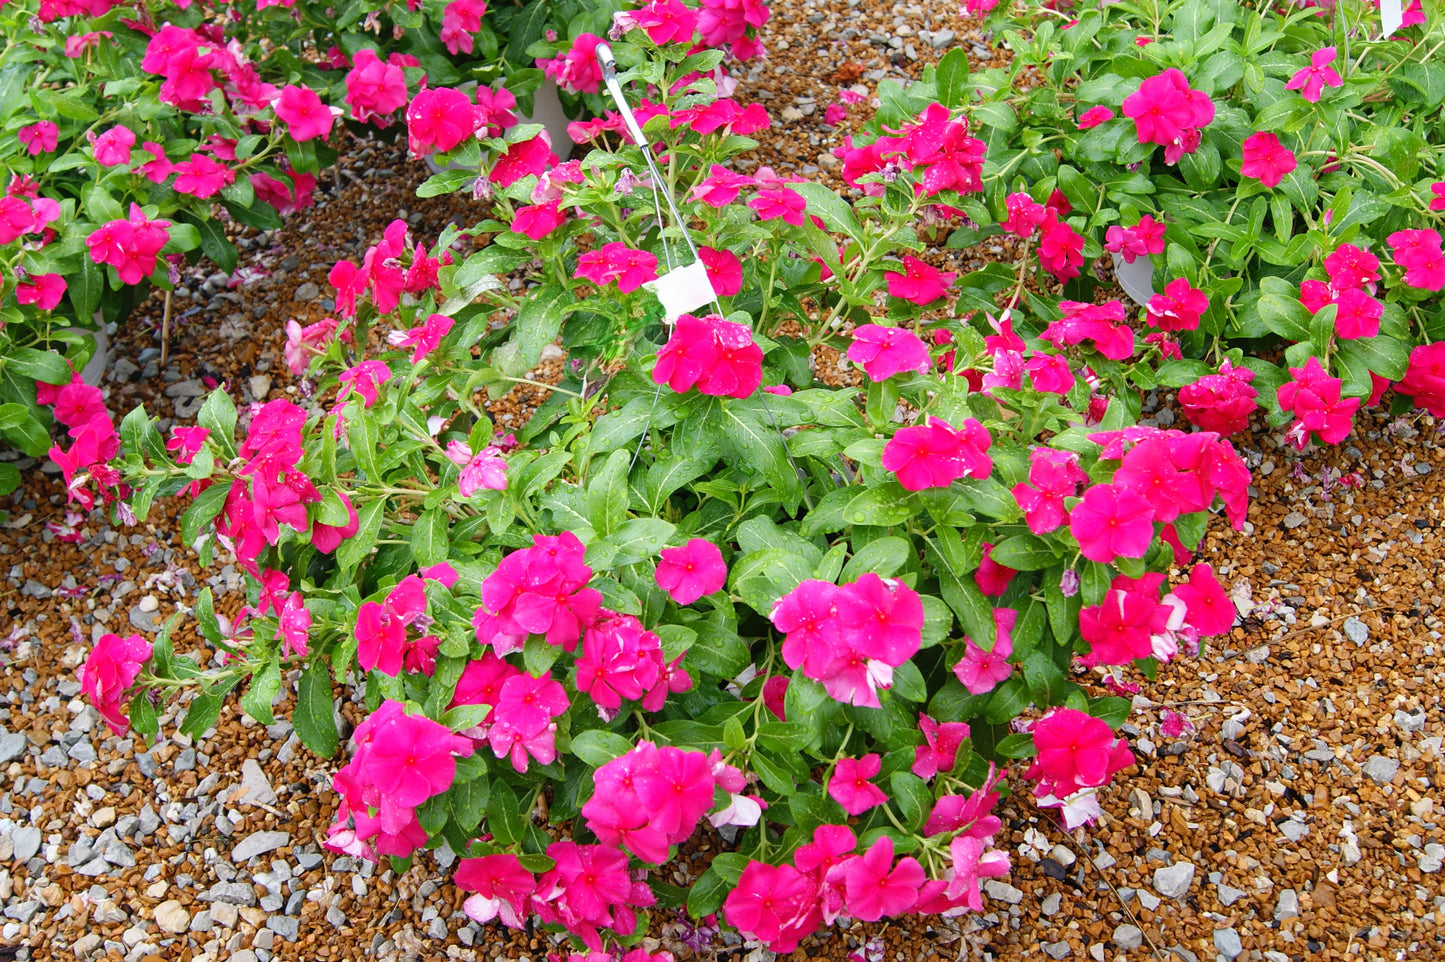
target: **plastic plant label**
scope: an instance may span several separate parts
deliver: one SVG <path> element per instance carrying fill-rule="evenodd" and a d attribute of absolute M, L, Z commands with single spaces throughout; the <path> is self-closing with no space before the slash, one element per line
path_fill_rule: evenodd
<path fill-rule="evenodd" d="M 1401 0 L 1381 0 L 1382 39 L 1388 39 L 1403 24 L 1403 10 Z"/>
<path fill-rule="evenodd" d="M 714 300 L 716 295 L 706 271 L 705 265 L 700 261 L 695 261 L 688 265 L 671 270 L 652 281 L 646 283 L 642 286 L 654 293 L 663 305 L 666 323 L 671 324 L 682 314 L 693 312 Z"/>

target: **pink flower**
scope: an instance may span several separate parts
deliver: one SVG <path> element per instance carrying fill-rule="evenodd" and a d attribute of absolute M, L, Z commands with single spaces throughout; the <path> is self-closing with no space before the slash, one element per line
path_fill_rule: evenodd
<path fill-rule="evenodd" d="M 343 371 L 339 376 L 341 387 L 337 395 L 338 404 L 344 401 L 353 391 L 362 398 L 363 405 L 368 408 L 372 407 L 378 399 L 380 386 L 391 378 L 392 372 L 384 362 L 373 360 L 361 362 Z"/>
<path fill-rule="evenodd" d="M 1191 569 L 1189 581 L 1174 588 L 1172 593 L 1186 603 L 1188 623 L 1204 635 L 1220 635 L 1228 633 L 1234 622 L 1236 614 L 1235 606 L 1216 579 L 1211 564 L 1197 564 Z"/>
<path fill-rule="evenodd" d="M 287 125 L 287 132 L 294 141 L 301 142 L 319 138 L 325 141 L 329 136 L 335 117 L 316 92 L 305 86 L 287 85 L 282 90 L 275 108 L 276 116 Z"/>
<path fill-rule="evenodd" d="M 733 172 L 715 163 L 710 169 L 709 176 L 700 181 L 691 191 L 690 196 L 713 207 L 720 208 L 733 202 L 743 188 L 756 186 L 757 182 L 753 178 Z"/>
<path fill-rule="evenodd" d="M 554 861 L 555 867 L 540 878 L 531 905 L 543 924 L 562 925 L 596 952 L 603 946 L 596 926 L 609 926 L 621 935 L 630 935 L 638 927 L 634 907 L 653 905 L 654 899 L 646 882 L 634 882 L 629 874 L 627 856 L 619 849 L 603 845 L 582 845 L 569 841 L 557 841 L 548 846 L 546 854 Z"/>
<path fill-rule="evenodd" d="M 1186 278 L 1176 278 L 1166 285 L 1164 293 L 1154 295 L 1148 303 L 1146 319 L 1150 327 L 1157 327 L 1166 332 L 1197 330 L 1203 313 L 1208 309 L 1209 301 L 1204 292 L 1194 288 Z"/>
<path fill-rule="evenodd" d="M 554 201 L 545 204 L 522 207 L 516 210 L 511 229 L 534 240 L 539 240 L 548 235 L 566 221 L 566 213 L 561 209 L 560 202 Z"/>
<path fill-rule="evenodd" d="M 549 134 L 544 129 L 536 136 L 528 140 L 511 144 L 504 155 L 496 161 L 488 175 L 488 180 L 497 187 L 504 188 L 529 175 L 541 175 L 549 167 L 557 163 L 558 157 L 551 151 Z"/>
<path fill-rule="evenodd" d="M 412 364 L 416 364 L 439 347 L 441 341 L 451 330 L 454 325 L 453 319 L 443 314 L 431 313 L 422 324 L 411 328 L 404 332 L 398 331 L 391 332 L 388 336 L 388 342 L 393 346 L 414 348 L 411 358 Z"/>
<path fill-rule="evenodd" d="M 1185 418 L 1201 429 L 1227 436 L 1247 429 L 1249 417 L 1258 407 L 1255 399 L 1259 393 L 1250 385 L 1255 373 L 1247 368 L 1235 368 L 1227 359 L 1222 365 L 1219 374 L 1207 375 L 1179 390 L 1179 399 Z"/>
<path fill-rule="evenodd" d="M 37 156 L 42 153 L 52 152 L 57 149 L 59 128 L 55 123 L 48 121 L 39 122 L 21 127 L 17 132 L 17 137 L 30 155 Z"/>
<path fill-rule="evenodd" d="M 1266 132 L 1256 132 L 1244 140 L 1242 147 L 1241 175 L 1258 179 L 1265 186 L 1271 188 L 1276 187 L 1286 175 L 1298 167 L 1294 153 L 1282 145 L 1275 134 Z"/>
<path fill-rule="evenodd" d="M 874 752 L 857 759 L 846 757 L 839 759 L 827 786 L 827 793 L 850 815 L 858 815 L 876 806 L 887 802 L 888 796 L 869 780 L 878 776 L 881 769 L 881 757 Z"/>
<path fill-rule="evenodd" d="M 310 611 L 306 608 L 302 594 L 298 590 L 288 596 L 278 613 L 278 625 L 277 638 L 283 642 L 283 649 L 289 655 L 307 656 L 308 652 L 308 640 L 312 617 Z"/>
<path fill-rule="evenodd" d="M 793 226 L 802 226 L 804 222 L 804 214 L 806 203 L 803 197 L 791 189 L 781 186 L 761 189 L 747 205 L 758 214 L 760 220 L 765 221 L 780 219 Z"/>
<path fill-rule="evenodd" d="M 755 344 L 747 325 L 726 321 L 716 314 L 700 319 L 684 313 L 679 318 L 666 345 L 659 352 L 652 374 L 655 384 L 668 384 L 673 391 L 684 393 L 695 385 L 700 393 L 711 396 L 749 397 L 760 387 L 762 376 L 762 349 Z"/>
<path fill-rule="evenodd" d="M 1082 501 L 1074 506 L 1069 519 L 1070 532 L 1078 542 L 1083 556 L 1094 561 L 1109 563 L 1120 557 L 1143 558 L 1153 537 L 1153 509 L 1146 499 L 1132 490 L 1109 484 L 1096 484 L 1086 491 Z"/>
<path fill-rule="evenodd" d="M 1323 265 L 1330 279 L 1330 286 L 1338 291 L 1354 288 L 1368 288 L 1373 293 L 1373 285 L 1381 278 L 1379 260 L 1374 254 L 1353 244 L 1341 244 L 1324 259 Z"/>
<path fill-rule="evenodd" d="M 573 277 L 589 280 L 600 287 L 616 279 L 620 291 L 625 294 L 636 290 L 645 282 L 656 279 L 657 256 L 644 251 L 629 249 L 624 242 L 609 242 L 599 249 L 581 254 Z"/>
<path fill-rule="evenodd" d="M 169 239 L 171 222 L 164 220 L 150 221 L 137 205 L 132 204 L 129 220 L 113 220 L 103 225 L 85 238 L 91 258 L 96 264 L 107 264 L 116 268 L 120 280 L 127 284 L 136 284 L 155 271 L 158 255 Z"/>
<path fill-rule="evenodd" d="M 1410 286 L 1429 291 L 1438 291 L 1445 287 L 1445 255 L 1442 251 L 1441 235 L 1433 229 L 1411 229 L 1393 232 L 1387 239 L 1398 265 L 1404 269 L 1403 281 Z"/>
<path fill-rule="evenodd" d="M 407 103 L 407 86 L 402 66 L 381 61 L 376 52 L 369 48 L 362 48 L 354 55 L 352 68 L 345 76 L 346 93 L 345 102 L 349 105 L 356 120 L 362 124 L 375 118 L 384 127 L 392 114 Z"/>
<path fill-rule="evenodd" d="M 698 14 L 679 0 L 651 0 L 632 14 L 635 25 L 643 29 L 652 43 L 661 46 L 671 43 L 686 43 L 692 40 L 697 27 Z"/>
<path fill-rule="evenodd" d="M 1090 644 L 1090 651 L 1079 660 L 1086 667 L 1125 664 L 1154 654 L 1153 637 L 1171 631 L 1171 607 L 1160 603 L 1159 590 L 1165 576 L 1156 572 L 1136 579 L 1121 575 L 1115 577 L 1101 604 L 1082 608 L 1079 619 L 1081 637 Z"/>
<path fill-rule="evenodd" d="M 1008 661 L 1013 652 L 1011 632 L 1017 618 L 1017 612 L 1011 609 L 995 609 L 996 638 L 991 650 L 986 651 L 969 637 L 965 635 L 965 654 L 954 666 L 953 670 L 960 683 L 972 694 L 978 695 L 991 691 L 1011 674 L 1012 668 Z"/>
<path fill-rule="evenodd" d="M 601 593 L 585 586 L 592 576 L 592 569 L 584 563 L 585 548 L 573 533 L 566 532 L 556 537 L 533 535 L 533 547 L 517 550 L 503 558 L 496 570 L 482 581 L 481 597 L 484 609 L 496 619 L 490 627 L 498 637 L 493 643 L 508 650 L 518 650 L 528 634 L 545 634 L 548 642 L 570 651 L 575 647 L 583 628 L 595 618 L 600 607 Z"/>
<path fill-rule="evenodd" d="M 924 869 L 914 858 L 906 857 L 893 867 L 893 839 L 885 835 L 876 841 L 865 855 L 851 859 L 837 870 L 843 875 L 846 895 L 845 902 L 851 915 L 860 920 L 870 922 L 906 913 L 914 906 L 925 877 Z"/>
<path fill-rule="evenodd" d="M 59 273 L 30 274 L 23 280 L 17 281 L 15 288 L 17 302 L 21 305 L 32 305 L 41 310 L 52 310 L 58 306 L 67 289 L 67 283 Z"/>
<path fill-rule="evenodd" d="M 461 497 L 470 498 L 479 490 L 505 490 L 507 485 L 506 462 L 500 455 L 500 449 L 491 445 L 474 455 L 467 442 L 452 440 L 445 450 L 446 457 L 460 468 L 458 479 L 458 492 Z"/>
<path fill-rule="evenodd" d="M 1038 250 L 1040 264 L 1059 281 L 1064 282 L 1079 276 L 1079 269 L 1083 263 L 1084 238 L 1052 211 L 1047 211 L 1045 220 L 1041 224 L 1041 235 Z"/>
<path fill-rule="evenodd" d="M 942 272 L 909 254 L 903 254 L 904 273 L 885 272 L 889 295 L 909 301 L 924 307 L 943 297 L 957 275 L 952 272 Z"/>
<path fill-rule="evenodd" d="M 720 297 L 734 296 L 742 290 L 742 264 L 739 258 L 729 250 L 701 246 L 697 254 L 704 265 L 710 282 L 716 295 Z"/>
<path fill-rule="evenodd" d="M 1116 738 L 1107 723 L 1075 709 L 1053 708 L 1035 724 L 1032 731 L 1038 754 L 1026 774 L 1027 778 L 1041 780 L 1035 794 L 1052 794 L 1062 798 L 1081 788 L 1103 786 L 1116 772 L 1134 765 L 1134 758 L 1122 739 Z"/>
<path fill-rule="evenodd" d="M 1022 192 L 1008 194 L 1005 200 L 1007 214 L 1005 220 L 999 225 L 1003 230 L 1023 238 L 1029 238 L 1047 218 L 1048 214 L 1046 207 L 1034 201 L 1029 194 Z"/>
<path fill-rule="evenodd" d="M 100 713 L 115 734 L 124 735 L 129 729 L 129 721 L 124 708 L 125 694 L 152 655 L 152 646 L 138 634 L 131 634 L 123 638 L 113 633 L 104 633 L 97 641 L 81 670 L 81 689 Z"/>
<path fill-rule="evenodd" d="M 1429 209 L 1436 212 L 1445 211 L 1445 181 L 1438 181 L 1431 184 L 1430 188 L 1433 195 L 1429 204 Z"/>
<path fill-rule="evenodd" d="M 414 575 L 406 577 L 392 589 L 382 603 L 369 601 L 362 603 L 358 611 L 354 632 L 357 642 L 357 663 L 364 670 L 376 670 L 393 678 L 400 673 L 407 627 L 424 614 L 427 605 L 423 581 Z"/>
<path fill-rule="evenodd" d="M 1077 128 L 1081 130 L 1091 129 L 1114 118 L 1115 114 L 1113 110 L 1104 105 L 1097 105 L 1088 109 L 1078 117 Z"/>
<path fill-rule="evenodd" d="M 754 861 L 747 865 L 737 883 L 725 900 L 723 910 L 726 921 L 746 937 L 761 940 L 774 953 L 791 953 L 803 938 L 815 931 L 822 919 L 818 901 L 819 887 L 817 881 L 788 864 L 773 866 Z"/>
<path fill-rule="evenodd" d="M 479 120 L 478 113 L 467 94 L 455 89 L 442 87 L 421 90 L 412 100 L 405 113 L 408 130 L 409 149 L 414 156 L 449 151 L 470 139 L 475 131 Z"/>
<path fill-rule="evenodd" d="M 1343 339 L 1373 338 L 1379 333 L 1384 304 L 1359 289 L 1349 289 L 1341 292 L 1334 301 L 1337 307 L 1336 320 L 1336 334 Z"/>
<path fill-rule="evenodd" d="M 947 773 L 953 771 L 958 750 L 970 736 L 970 727 L 964 722 L 946 722 L 939 724 L 926 714 L 919 714 L 919 725 L 926 744 L 915 747 L 915 757 L 911 772 L 921 778 L 930 779 L 940 772 Z"/>
<path fill-rule="evenodd" d="M 1183 154 L 1193 152 L 1199 144 L 1199 131 L 1215 118 L 1215 106 L 1207 94 L 1190 88 L 1184 74 L 1176 68 L 1169 68 L 1161 73 L 1143 81 L 1138 91 L 1124 99 L 1122 106 L 1123 113 L 1135 121 L 1138 142 L 1164 145 L 1166 163 L 1175 164 Z"/>
<path fill-rule="evenodd" d="M 827 106 L 824 111 L 824 122 L 832 127 L 840 124 L 848 117 L 848 109 L 843 103 L 832 103 Z"/>
<path fill-rule="evenodd" d="M 202 198 L 210 198 L 235 181 L 235 172 L 205 154 L 193 153 L 189 160 L 174 165 L 174 170 L 177 176 L 172 188 L 178 192 Z"/>
<path fill-rule="evenodd" d="M 1116 300 L 1102 305 L 1096 305 L 1063 300 L 1059 305 L 1063 315 L 1062 319 L 1049 325 L 1040 338 L 1059 348 L 1093 340 L 1095 349 L 1110 360 L 1125 360 L 1134 353 L 1134 331 L 1124 323 L 1125 311 L 1121 302 Z"/>
<path fill-rule="evenodd" d="M 441 29 L 439 33 L 439 38 L 453 56 L 463 53 L 470 54 L 474 52 L 474 35 L 480 31 L 482 24 L 481 19 L 487 8 L 485 0 L 451 0 L 444 9 Z"/>
<path fill-rule="evenodd" d="M 482 85 L 475 90 L 475 100 L 477 105 L 478 125 L 477 135 L 483 137 L 500 137 L 504 131 L 517 123 L 517 118 L 513 112 L 517 105 L 515 97 L 509 90 L 502 86 L 494 88 Z"/>
<path fill-rule="evenodd" d="M 1018 572 L 993 560 L 991 554 L 994 545 L 986 542 L 983 546 L 983 553 L 978 570 L 973 575 L 981 592 L 987 597 L 1000 597 L 1006 592 L 1012 579 Z"/>
<path fill-rule="evenodd" d="M 591 33 L 583 33 L 573 40 L 571 48 L 564 54 L 552 59 L 538 59 L 535 64 L 560 86 L 577 93 L 597 93 L 602 80 L 601 70 L 595 52 L 597 46 L 603 39 Z"/>
<path fill-rule="evenodd" d="M 992 840 L 971 835 L 959 835 L 950 844 L 952 879 L 948 881 L 945 894 L 948 899 L 975 912 L 982 911 L 983 905 L 980 883 L 983 878 L 1006 876 L 1010 867 L 1009 854 L 998 850 L 985 851 Z"/>
<path fill-rule="evenodd" d="M 1064 498 L 1074 496 L 1078 484 L 1087 480 L 1075 453 L 1045 448 L 1033 448 L 1030 453 L 1029 482 L 1015 486 L 1011 491 L 1024 512 L 1026 522 L 1033 534 L 1043 534 L 1054 530 L 1064 523 L 1066 516 Z"/>
<path fill-rule="evenodd" d="M 656 572 L 656 582 L 678 605 L 690 605 L 702 597 L 720 591 L 725 584 L 727 573 L 720 550 L 712 542 L 699 538 L 693 538 L 680 547 L 662 549 Z"/>
<path fill-rule="evenodd" d="M 903 371 L 911 370 L 920 374 L 927 373 L 931 365 L 927 347 L 917 336 L 901 328 L 869 324 L 855 328 L 847 353 L 850 360 L 860 365 L 871 380 L 876 382 L 885 380 Z"/>
<path fill-rule="evenodd" d="M 1321 365 L 1319 359 L 1311 356 L 1303 368 L 1289 368 L 1292 379 L 1278 389 L 1278 402 L 1281 409 L 1294 414 L 1296 419 L 1286 435 L 1296 447 L 1303 449 L 1311 432 L 1316 433 L 1325 443 L 1338 444 L 1353 430 L 1353 415 L 1361 403 L 1359 398 L 1341 399 L 1342 381 L 1329 375 Z"/>
<path fill-rule="evenodd" d="M 1411 352 L 1406 375 L 1396 386 L 1396 392 L 1413 397 L 1416 407 L 1422 407 L 1438 418 L 1445 417 L 1445 341 L 1438 341 L 1431 344 L 1417 346 Z"/>
<path fill-rule="evenodd" d="M 1165 246 L 1166 225 L 1157 221 L 1150 215 L 1143 215 L 1136 226 L 1130 227 L 1111 226 L 1107 229 L 1105 249 L 1121 257 L 1125 263 L 1132 263 L 1138 258 L 1163 253 Z"/>
<path fill-rule="evenodd" d="M 567 712 L 568 701 L 565 689 L 551 677 L 538 678 L 522 673 L 510 677 L 502 684 L 497 703 L 489 719 L 488 740 L 496 757 L 509 760 L 515 770 L 525 774 L 529 766 L 529 756 L 544 764 L 549 764 L 556 759 L 555 740 L 556 724 L 553 719 Z"/>
<path fill-rule="evenodd" d="M 959 477 L 983 478 L 992 471 L 992 460 L 987 452 L 993 440 L 981 423 L 970 417 L 957 430 L 936 417 L 930 417 L 927 424 L 902 428 L 886 443 L 882 456 L 882 467 L 895 474 L 900 484 L 909 491 L 946 487 Z"/>
<path fill-rule="evenodd" d="M 108 167 L 129 164 L 131 157 L 131 150 L 136 140 L 135 134 L 126 127 L 118 125 L 107 130 L 96 138 L 93 145 L 95 159 L 98 164 Z"/>
<path fill-rule="evenodd" d="M 1314 52 L 1311 56 L 1311 65 L 1295 73 L 1286 85 L 1286 89 L 1300 89 L 1305 100 L 1312 102 L 1319 102 L 1324 86 L 1339 87 L 1343 84 L 1342 78 L 1333 68 L 1332 63 L 1338 53 L 1336 47 L 1328 46 Z"/>
<path fill-rule="evenodd" d="M 1036 353 L 1025 362 L 1024 369 L 1029 375 L 1035 391 L 1067 395 L 1075 385 L 1076 379 L 1067 359 L 1061 355 Z"/>
<path fill-rule="evenodd" d="M 505 853 L 461 860 L 453 876 L 452 882 L 463 891 L 478 893 L 467 898 L 462 907 L 470 919 L 484 924 L 498 917 L 508 928 L 523 929 L 529 911 L 528 901 L 536 889 L 536 878 L 523 867 L 515 855 Z"/>

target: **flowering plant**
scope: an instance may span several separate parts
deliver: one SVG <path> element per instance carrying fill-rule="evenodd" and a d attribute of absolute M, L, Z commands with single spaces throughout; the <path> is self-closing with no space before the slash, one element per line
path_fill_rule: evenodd
<path fill-rule="evenodd" d="M 1120 304 L 1063 303 L 1051 325 L 1019 319 L 1021 283 L 996 267 L 960 278 L 920 259 L 916 224 L 949 216 L 982 191 L 987 147 L 958 113 L 933 103 L 898 124 L 865 195 L 852 204 L 821 185 L 728 166 L 768 116 L 719 96 L 711 73 L 722 55 L 634 27 L 618 44 L 624 82 L 647 90 L 642 123 L 659 156 L 654 170 L 611 112 L 577 128 L 595 147 L 583 160 L 557 163 L 541 130 L 521 125 L 483 138 L 495 215 L 465 233 L 495 234 L 491 244 L 462 258 L 454 225 L 428 246 L 396 221 L 361 262 L 332 269 L 338 317 L 288 331 L 287 364 L 307 378 L 302 405 L 284 397 L 242 412 L 220 391 L 167 440 L 142 408 L 123 419 L 115 465 L 135 492 L 128 509 L 142 519 L 156 496 L 190 497 L 181 532 L 208 560 L 219 550 L 248 573 L 247 606 L 223 622 L 208 590 L 193 605 L 205 650 L 182 657 L 169 639 L 105 639 L 85 667 L 85 687 L 114 725 L 155 732 L 161 695 L 187 683 L 200 687 L 182 728 L 199 737 L 243 679 L 242 707 L 263 722 L 294 685 L 293 725 L 305 745 L 328 757 L 340 749 L 332 682 L 343 683 L 367 709 L 333 785 L 342 799 L 328 844 L 363 858 L 406 860 L 444 844 L 463 857 L 455 876 L 472 918 L 520 927 L 532 916 L 592 947 L 640 939 L 650 906 L 684 906 L 783 952 L 835 919 L 981 910 L 981 880 L 1007 872 L 995 808 L 1007 764 L 1072 828 L 1099 813 L 1095 792 L 1133 760 L 1117 729 L 1131 705 L 1095 687 L 1092 668 L 1157 665 L 1231 625 L 1230 602 L 1206 564 L 1171 591 L 1165 572 L 1188 561 L 1214 506 L 1242 525 L 1250 475 L 1220 434 L 1143 428 L 1101 369 L 1134 346 Z M 653 871 L 706 822 L 734 844 L 684 890 Z M 486 404 L 521 382 L 551 394 L 516 431 L 500 430 Z M 535 367 L 554 342 L 566 355 L 560 379 L 539 381 Z M 676 196 L 697 245 L 662 215 L 664 190 Z M 73 492 L 88 497 L 83 474 L 66 472 Z"/>
<path fill-rule="evenodd" d="M 906 90 L 881 83 L 875 133 L 844 150 L 844 173 L 853 183 L 882 168 L 876 146 L 891 142 L 886 132 L 935 99 L 972 117 L 988 147 L 983 192 L 960 206 L 970 222 L 952 232 L 949 245 L 964 248 L 1001 234 L 1020 244 L 1043 295 L 1026 286 L 1021 301 L 1039 324 L 1060 318 L 1060 299 L 1087 302 L 1109 278 L 1108 264 L 1152 268 L 1152 290 L 1130 314 L 1150 331 L 1140 349 L 1105 355 L 1093 368 L 1102 378 L 1121 374 L 1140 389 L 1180 388 L 1186 416 L 1202 427 L 1232 433 L 1259 407 L 1302 448 L 1312 436 L 1333 444 L 1348 435 L 1357 405 L 1376 402 L 1393 383 L 1400 412 L 1413 403 L 1438 415 L 1445 411 L 1437 342 L 1445 333 L 1439 294 L 1445 284 L 1439 220 L 1445 208 L 1445 180 L 1438 115 L 1445 93 L 1438 57 L 1445 24 L 1415 1 L 1392 36 L 1382 37 L 1377 6 L 1360 2 L 1255 8 L 1227 2 L 1110 3 L 1088 9 L 967 2 L 1015 53 L 1011 65 L 970 75 L 963 51 L 951 52 L 927 80 Z M 1038 81 L 1019 89 L 1025 70 Z"/>

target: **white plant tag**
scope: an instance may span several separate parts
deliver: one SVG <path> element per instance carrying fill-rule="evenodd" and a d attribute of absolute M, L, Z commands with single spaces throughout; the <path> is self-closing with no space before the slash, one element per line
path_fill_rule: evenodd
<path fill-rule="evenodd" d="M 1389 39 L 1394 32 L 1402 26 L 1403 18 L 1402 0 L 1381 0 L 1382 34 L 1382 39 Z"/>
<path fill-rule="evenodd" d="M 716 295 L 706 271 L 705 265 L 700 261 L 695 261 L 688 265 L 671 270 L 652 281 L 644 283 L 643 287 L 656 295 L 664 308 L 666 324 L 674 323 L 681 314 L 693 312 L 714 300 Z"/>

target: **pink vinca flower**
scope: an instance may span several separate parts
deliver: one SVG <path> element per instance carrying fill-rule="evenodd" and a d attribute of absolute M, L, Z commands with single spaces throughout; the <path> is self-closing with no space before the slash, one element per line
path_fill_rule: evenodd
<path fill-rule="evenodd" d="M 903 273 L 886 272 L 884 276 L 887 281 L 889 295 L 923 306 L 930 304 L 942 297 L 957 276 L 955 272 L 943 272 L 909 254 L 903 254 Z"/>
<path fill-rule="evenodd" d="M 681 547 L 662 548 L 656 570 L 656 582 L 678 605 L 690 605 L 702 597 L 720 591 L 725 584 L 727 572 L 720 549 L 712 542 L 694 537 Z"/>
<path fill-rule="evenodd" d="M 850 815 L 858 815 L 876 806 L 887 802 L 888 796 L 870 781 L 881 772 L 881 756 L 872 752 L 858 759 L 844 757 L 839 760 L 827 785 L 827 793 Z"/>
<path fill-rule="evenodd" d="M 1338 54 L 1335 46 L 1328 46 L 1314 52 L 1311 56 L 1310 66 L 1303 68 L 1294 74 L 1286 85 L 1286 89 L 1299 89 L 1303 98 L 1311 102 L 1318 102 L 1325 87 L 1341 87 L 1344 81 L 1331 65 Z"/>
<path fill-rule="evenodd" d="M 927 347 L 917 336 L 901 328 L 869 324 L 855 328 L 847 353 L 850 360 L 860 365 L 871 380 L 876 382 L 885 380 L 903 371 L 913 371 L 920 374 L 927 373 L 931 365 Z"/>
<path fill-rule="evenodd" d="M 287 125 L 286 131 L 297 143 L 316 139 L 327 140 L 336 117 L 315 91 L 305 86 L 287 85 L 282 90 L 275 107 L 276 116 Z"/>
<path fill-rule="evenodd" d="M 130 723 L 124 709 L 125 695 L 152 654 L 152 646 L 136 633 L 123 638 L 113 633 L 106 633 L 101 636 L 81 669 L 81 689 L 116 734 L 123 735 L 128 731 Z"/>
<path fill-rule="evenodd" d="M 1123 113 L 1135 122 L 1139 143 L 1153 143 L 1165 147 L 1165 161 L 1170 164 L 1177 163 L 1180 157 L 1197 149 L 1200 139 L 1200 130 L 1214 120 L 1215 107 L 1209 96 L 1201 91 L 1191 89 L 1184 74 L 1176 68 L 1170 68 L 1143 81 L 1138 91 L 1124 99 L 1122 106 Z"/>
<path fill-rule="evenodd" d="M 1278 186 L 1285 176 L 1298 166 L 1294 153 L 1282 145 L 1275 133 L 1257 132 L 1246 138 L 1242 145 L 1242 160 L 1241 175 L 1258 179 L 1264 186 L 1272 188 Z"/>
<path fill-rule="evenodd" d="M 1078 542 L 1084 558 L 1109 564 L 1119 557 L 1143 558 L 1154 535 L 1153 521 L 1154 509 L 1144 497 L 1130 489 L 1108 484 L 1096 484 L 1086 491 L 1081 502 L 1074 506 L 1069 519 L 1070 532 Z"/>
<path fill-rule="evenodd" d="M 992 460 L 987 452 L 993 441 L 987 430 L 976 419 L 968 418 L 957 430 L 937 417 L 930 417 L 927 425 L 917 425 L 899 429 L 883 448 L 882 461 L 884 469 L 894 473 L 898 481 L 906 490 L 916 491 L 947 486 L 960 477 L 986 478 L 992 470 Z"/>

